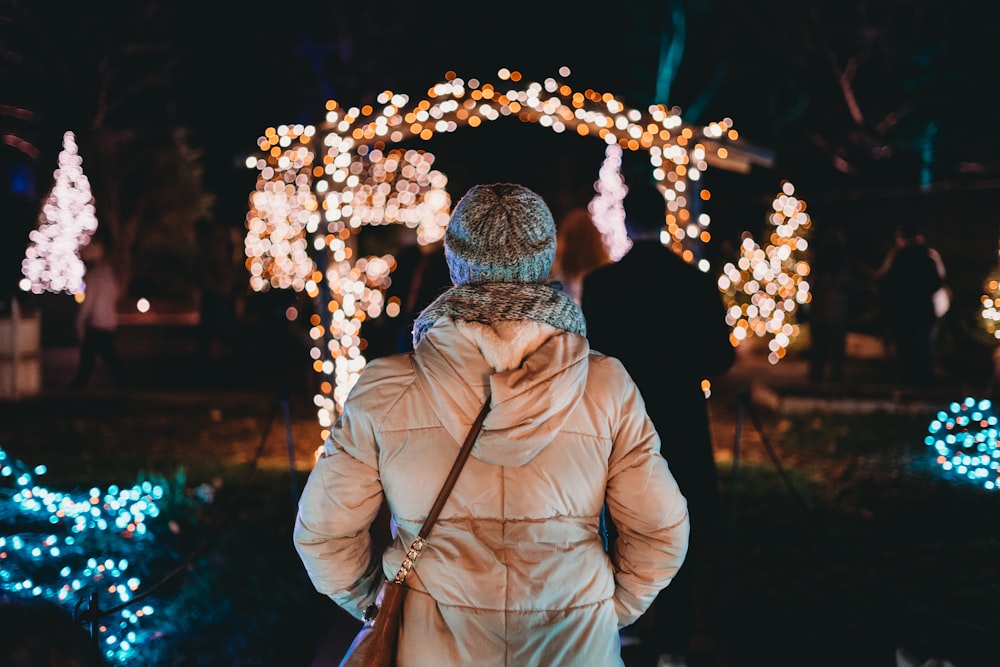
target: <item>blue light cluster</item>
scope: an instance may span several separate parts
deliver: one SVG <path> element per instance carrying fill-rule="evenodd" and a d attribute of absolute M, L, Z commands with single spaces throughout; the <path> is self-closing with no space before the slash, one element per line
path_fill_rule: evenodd
<path fill-rule="evenodd" d="M 35 479 L 46 473 L 45 466 L 30 467 L 9 457 L 6 451 L 0 447 L 0 523 L 0 590 L 27 597 L 46 598 L 69 604 L 87 595 L 94 586 L 108 602 L 101 606 L 108 607 L 130 602 L 142 583 L 124 554 L 137 551 L 153 537 L 146 528 L 147 520 L 160 514 L 157 502 L 164 497 L 162 486 L 146 481 L 126 489 L 112 484 L 105 492 L 93 487 L 84 495 L 53 491 L 39 485 Z M 101 619 L 100 641 L 106 660 L 125 664 L 144 639 L 158 635 L 143 622 L 155 611 L 150 604 L 122 609 L 116 617 Z"/>
<path fill-rule="evenodd" d="M 990 491 L 1000 487 L 1000 450 L 997 446 L 998 432 L 998 419 L 992 410 L 991 400 L 967 397 L 960 402 L 952 402 L 947 411 L 940 411 L 930 423 L 924 444 L 935 449 L 937 463 L 946 471 L 981 484 Z"/>

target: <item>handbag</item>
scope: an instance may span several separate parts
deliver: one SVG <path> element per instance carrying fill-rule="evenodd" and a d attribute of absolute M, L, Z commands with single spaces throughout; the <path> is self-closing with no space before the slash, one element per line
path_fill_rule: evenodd
<path fill-rule="evenodd" d="M 470 429 L 455 461 L 427 517 L 402 562 L 400 569 L 392 580 L 383 581 L 374 602 L 367 607 L 364 613 L 364 623 L 340 663 L 340 667 L 391 667 L 395 665 L 399 630 L 401 624 L 403 601 L 406 590 L 405 579 L 419 556 L 428 535 L 442 509 L 473 446 L 490 406 L 489 395 Z"/>

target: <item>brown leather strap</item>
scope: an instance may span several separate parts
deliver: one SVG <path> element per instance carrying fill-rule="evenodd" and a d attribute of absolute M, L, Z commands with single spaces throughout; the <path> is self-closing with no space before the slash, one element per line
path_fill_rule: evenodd
<path fill-rule="evenodd" d="M 490 407 L 491 397 L 487 396 L 483 406 L 471 427 L 456 459 L 423 525 L 417 534 L 419 538 L 426 538 L 437 519 L 469 455 Z"/>

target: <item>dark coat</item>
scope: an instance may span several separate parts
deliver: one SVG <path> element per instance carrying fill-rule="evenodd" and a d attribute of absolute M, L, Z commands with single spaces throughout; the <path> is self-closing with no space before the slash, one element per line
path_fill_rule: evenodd
<path fill-rule="evenodd" d="M 592 349 L 619 358 L 639 387 L 649 414 L 662 440 L 662 451 L 688 501 L 692 519 L 716 520 L 719 514 L 717 483 L 706 399 L 700 382 L 728 371 L 735 361 L 735 351 L 729 339 L 730 328 L 725 321 L 725 307 L 714 279 L 653 239 L 637 241 L 621 261 L 593 271 L 584 280 L 582 302 Z"/>
<path fill-rule="evenodd" d="M 933 303 L 933 294 L 945 284 L 938 265 L 930 248 L 923 243 L 911 243 L 900 248 L 887 260 L 879 286 L 887 327 L 895 334 L 915 328 L 929 330 L 937 320 Z"/>

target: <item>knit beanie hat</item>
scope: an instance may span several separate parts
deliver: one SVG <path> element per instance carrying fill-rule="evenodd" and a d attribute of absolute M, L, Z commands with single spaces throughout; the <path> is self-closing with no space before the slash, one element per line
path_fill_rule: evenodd
<path fill-rule="evenodd" d="M 556 244 L 556 228 L 550 209 L 539 195 L 524 186 L 508 183 L 473 186 L 456 205 L 445 234 L 445 252 L 452 282 L 456 285 L 492 283 L 540 283 L 546 281 L 555 256 Z"/>
<path fill-rule="evenodd" d="M 473 186 L 456 205 L 445 235 L 445 253 L 453 286 L 438 297 L 416 317 L 412 332 L 414 349 L 439 318 L 492 325 L 500 321 L 525 320 L 542 322 L 575 334 L 586 335 L 585 319 L 578 305 L 556 284 L 547 283 L 556 248 L 556 228 L 551 212 L 541 197 L 524 186 L 507 183 Z"/>

